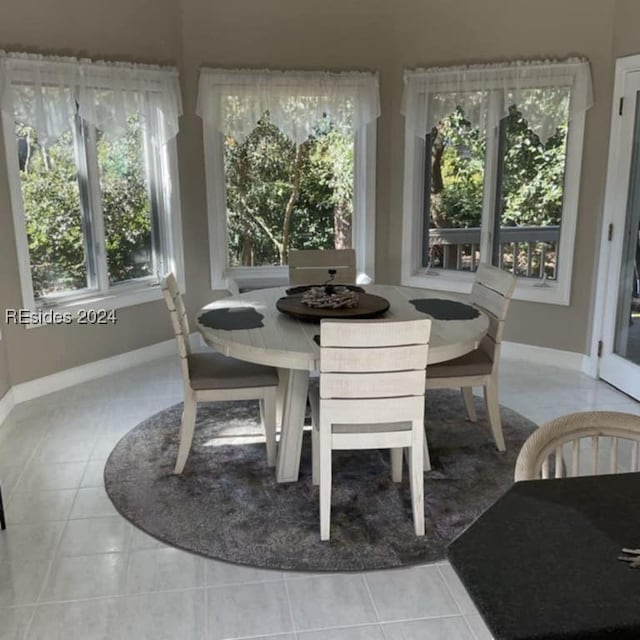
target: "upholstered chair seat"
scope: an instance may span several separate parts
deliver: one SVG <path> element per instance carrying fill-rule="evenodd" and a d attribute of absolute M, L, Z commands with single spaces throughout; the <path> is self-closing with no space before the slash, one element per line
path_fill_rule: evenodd
<path fill-rule="evenodd" d="M 277 371 L 272 367 L 246 362 L 217 353 L 191 353 L 187 358 L 192 389 L 228 389 L 240 387 L 248 388 L 253 387 L 269 387 L 278 385 L 278 378 Z"/>
<path fill-rule="evenodd" d="M 469 375 L 490 375 L 492 370 L 493 364 L 492 360 L 488 354 L 481 350 L 477 349 L 458 358 L 429 366 L 426 374 L 428 379 L 445 378 L 455 377 Z"/>

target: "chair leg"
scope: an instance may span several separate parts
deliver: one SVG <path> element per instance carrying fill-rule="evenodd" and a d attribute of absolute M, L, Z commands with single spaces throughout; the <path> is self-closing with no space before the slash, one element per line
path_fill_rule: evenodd
<path fill-rule="evenodd" d="M 392 480 L 394 483 L 398 483 L 402 482 L 403 451 L 403 448 L 391 448 L 391 464 Z"/>
<path fill-rule="evenodd" d="M 289 376 L 289 369 L 278 368 L 278 374 L 279 382 L 276 393 L 276 424 L 280 426 L 282 425 L 284 402 Z"/>
<path fill-rule="evenodd" d="M 506 450 L 502 429 L 499 405 L 498 384 L 497 380 L 491 376 L 484 387 L 484 395 L 486 407 L 497 448 L 500 452 Z"/>
<path fill-rule="evenodd" d="M 276 389 L 270 388 L 266 390 L 264 398 L 259 401 L 260 406 L 261 420 L 265 431 L 265 435 L 267 456 L 267 462 L 269 467 L 275 467 L 276 463 Z"/>
<path fill-rule="evenodd" d="M 311 417 L 311 423 L 312 427 L 311 431 L 312 445 L 312 483 L 315 487 L 320 484 L 320 468 L 319 453 L 320 449 L 319 430 L 319 396 L 311 391 L 309 394 L 309 401 Z"/>
<path fill-rule="evenodd" d="M 312 428 L 312 484 L 317 487 L 320 483 L 320 471 L 319 432 L 315 424 Z"/>
<path fill-rule="evenodd" d="M 185 393 L 184 406 L 180 431 L 180 439 L 178 453 L 174 473 L 178 475 L 182 473 L 189 454 L 193 438 L 195 423 L 197 404 L 195 394 L 191 391 Z"/>
<path fill-rule="evenodd" d="M 3 504 L 2 497 L 1 488 L 0 491 L 0 527 L 1 531 L 6 529 L 6 524 Z"/>
<path fill-rule="evenodd" d="M 430 453 L 429 455 L 428 443 L 426 434 L 426 430 L 423 430 L 423 439 L 422 437 L 423 445 L 423 472 L 429 471 L 431 470 Z"/>
<path fill-rule="evenodd" d="M 463 400 L 469 421 L 473 422 L 477 422 L 477 415 L 473 395 L 473 391 L 472 387 L 462 387 L 461 390 Z"/>
<path fill-rule="evenodd" d="M 422 422 L 414 421 L 412 431 L 412 444 L 410 448 L 410 479 L 412 506 L 414 525 L 414 529 L 417 536 L 423 536 L 425 532 L 424 509 L 424 474 L 423 463 L 424 447 L 423 443 L 424 439 L 424 427 Z"/>
<path fill-rule="evenodd" d="M 320 538 L 324 541 L 329 540 L 330 536 L 330 519 L 332 472 L 332 461 L 331 438 L 330 425 L 320 425 L 319 440 L 319 451 L 320 485 L 319 493 L 320 503 Z"/>

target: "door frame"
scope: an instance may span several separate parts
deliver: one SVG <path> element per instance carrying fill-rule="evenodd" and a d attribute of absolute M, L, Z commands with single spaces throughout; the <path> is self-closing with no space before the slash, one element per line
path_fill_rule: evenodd
<path fill-rule="evenodd" d="M 625 81 L 628 74 L 640 71 L 640 54 L 618 58 L 616 61 L 607 167 L 597 275 L 596 293 L 593 308 L 593 325 L 589 365 L 586 372 L 595 377 L 600 377 L 601 363 L 599 354 L 601 341 L 604 341 L 604 335 L 607 294 L 613 274 L 617 283 L 619 275 L 610 273 L 610 265 L 612 250 L 621 250 L 626 212 L 628 189 L 621 187 L 626 185 L 628 178 L 620 170 L 619 142 L 623 123 L 621 108 L 621 101 L 624 96 Z M 609 236 L 609 226 L 613 224 L 613 235 Z"/>

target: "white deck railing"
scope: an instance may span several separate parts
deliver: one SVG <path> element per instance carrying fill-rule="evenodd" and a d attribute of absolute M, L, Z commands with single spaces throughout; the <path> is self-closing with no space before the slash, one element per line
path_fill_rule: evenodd
<path fill-rule="evenodd" d="M 561 226 L 548 226 L 544 227 L 500 227 L 498 262 L 499 266 L 519 276 L 541 278 L 546 274 L 547 279 L 555 279 L 557 267 L 557 250 Z M 472 228 L 453 228 L 447 229 L 435 228 L 429 229 L 430 268 L 435 269 L 466 270 L 475 271 L 479 262 L 480 244 L 480 227 Z"/>

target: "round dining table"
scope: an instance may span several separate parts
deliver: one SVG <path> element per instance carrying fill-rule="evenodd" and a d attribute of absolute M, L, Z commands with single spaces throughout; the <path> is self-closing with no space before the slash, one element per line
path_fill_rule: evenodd
<path fill-rule="evenodd" d="M 279 400 L 282 428 L 278 450 L 276 476 L 278 482 L 292 482 L 298 479 L 303 433 L 303 427 L 310 372 L 318 371 L 320 355 L 319 341 L 320 323 L 301 320 L 281 312 L 276 307 L 277 301 L 287 295 L 287 287 L 254 290 L 218 300 L 203 307 L 197 315 L 196 326 L 207 345 L 228 356 L 255 363 L 278 367 L 280 377 Z M 366 293 L 385 298 L 389 303 L 389 309 L 380 317 L 385 319 L 406 320 L 428 317 L 432 319 L 428 365 L 456 358 L 476 349 L 489 328 L 489 318 L 482 312 L 462 314 L 466 319 L 451 319 L 451 314 L 420 311 L 421 305 L 415 301 L 445 305 L 447 301 L 464 302 L 464 297 L 425 289 L 388 285 L 365 285 Z"/>

